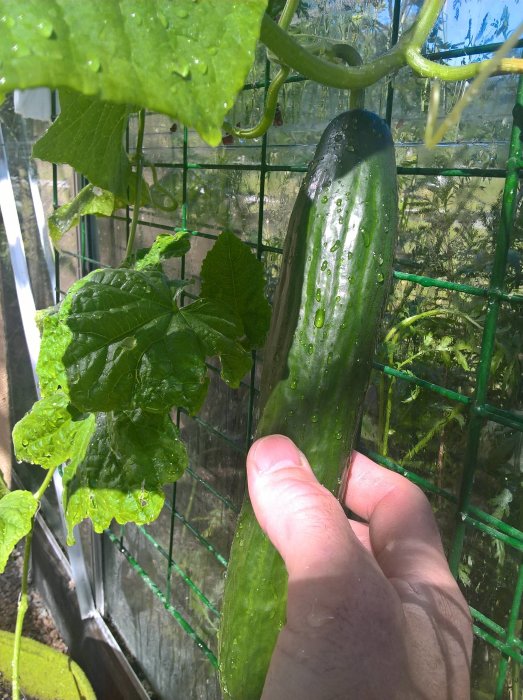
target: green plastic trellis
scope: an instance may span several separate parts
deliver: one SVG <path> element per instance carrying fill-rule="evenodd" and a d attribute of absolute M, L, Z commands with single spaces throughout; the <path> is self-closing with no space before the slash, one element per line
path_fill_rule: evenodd
<path fill-rule="evenodd" d="M 511 548 L 519 563 L 518 576 L 514 582 L 512 602 L 506 626 L 502 627 L 478 610 L 471 608 L 475 634 L 500 653 L 494 700 L 502 699 L 509 663 L 523 664 L 523 641 L 518 637 L 523 591 L 523 533 L 471 504 L 471 495 L 477 460 L 481 428 L 487 419 L 516 430 L 523 431 L 523 418 L 516 413 L 487 404 L 487 388 L 500 304 L 521 305 L 523 295 L 508 293 L 505 287 L 507 257 L 516 204 L 516 196 L 523 165 L 521 132 L 518 126 L 513 125 L 507 168 L 442 168 L 398 167 L 400 175 L 442 175 L 448 177 L 483 177 L 505 179 L 500 226 L 496 236 L 493 266 L 488 287 L 482 288 L 395 270 L 394 277 L 423 287 L 436 287 L 460 294 L 481 297 L 487 301 L 487 313 L 483 330 L 480 360 L 475 379 L 475 390 L 471 397 L 375 361 L 375 369 L 387 375 L 431 391 L 455 404 L 462 404 L 468 413 L 464 467 L 459 492 L 455 495 L 372 450 L 368 455 L 384 466 L 403 474 L 429 492 L 438 495 L 455 506 L 456 522 L 449 555 L 451 570 L 457 575 L 467 532 L 476 531 Z M 167 505 L 170 512 L 169 548 L 161 545 L 146 526 L 136 528 L 165 561 L 165 584 L 161 588 L 141 566 L 126 542 L 125 528 L 121 528 L 120 536 L 108 530 L 107 537 L 121 553 L 145 585 L 149 587 L 187 634 L 201 649 L 213 666 L 218 666 L 215 653 L 198 634 L 191 623 L 171 602 L 171 591 L 174 586 L 187 586 L 215 619 L 220 615 L 215 605 L 178 564 L 173 549 L 173 534 L 176 527 L 184 527 L 201 546 L 206 548 L 224 570 L 227 563 L 222 553 L 176 508 L 176 484 Z M 269 164 L 267 157 L 267 136 L 262 137 L 259 163 L 244 165 L 197 163 L 189 160 L 189 133 L 183 130 L 182 162 L 156 163 L 158 167 L 179 169 L 182 176 L 181 228 L 186 229 L 188 221 L 188 175 L 191 170 L 248 170 L 260 173 L 257 239 L 251 244 L 260 260 L 265 253 L 281 253 L 281 249 L 263 244 L 264 201 L 267 174 L 276 171 L 304 173 L 306 167 Z M 249 394 L 245 435 L 241 445 L 197 416 L 194 420 L 205 430 L 211 432 L 230 448 L 244 454 L 250 443 L 254 425 L 253 413 L 257 389 L 255 385 L 256 362 L 246 384 Z M 79 252 L 67 251 L 62 254 L 78 257 L 83 274 L 98 264 L 95 242 L 86 221 L 81 223 Z M 467 49 L 448 51 L 431 55 L 434 60 L 493 52 L 500 45 L 490 44 Z M 237 509 L 230 499 L 189 468 L 188 475 L 232 511 Z M 395 0 L 391 37 L 392 44 L 398 39 L 401 0 Z M 394 99 L 393 82 L 388 85 L 385 118 L 390 124 Z M 270 64 L 266 65 L 264 81 L 248 84 L 245 90 L 267 90 Z M 141 218 L 139 225 L 157 230 L 173 228 Z M 58 207 L 57 167 L 53 169 L 54 203 Z M 60 261 L 57 255 L 56 272 L 57 299 L 60 299 Z M 515 102 L 523 107 L 523 80 L 520 80 Z M 126 222 L 128 233 L 131 217 L 129 210 L 123 215 L 115 215 L 113 219 Z M 192 231 L 195 237 L 214 238 L 214 234 Z M 303 78 L 293 77 L 286 82 L 297 82 Z"/>

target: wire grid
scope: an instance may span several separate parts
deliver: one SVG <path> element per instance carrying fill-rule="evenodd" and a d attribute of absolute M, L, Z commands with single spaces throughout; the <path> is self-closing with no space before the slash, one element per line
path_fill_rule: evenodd
<path fill-rule="evenodd" d="M 517 413 L 497 408 L 487 402 L 487 390 L 500 304 L 520 305 L 523 300 L 522 295 L 508 293 L 505 288 L 508 249 L 515 212 L 517 190 L 522 166 L 522 136 L 518 126 L 513 125 L 507 168 L 475 168 L 399 167 L 398 173 L 404 175 L 442 175 L 447 177 L 502 178 L 504 183 L 500 224 L 496 237 L 493 267 L 488 287 L 484 288 L 395 270 L 394 277 L 424 287 L 434 287 L 487 299 L 487 312 L 483 330 L 480 360 L 476 374 L 474 395 L 469 396 L 381 363 L 374 362 L 376 371 L 428 390 L 454 403 L 465 406 L 469 415 L 463 473 L 458 496 L 374 451 L 367 451 L 368 456 L 384 466 L 404 475 L 430 493 L 436 494 L 455 506 L 456 519 L 449 557 L 450 568 L 456 576 L 463 552 L 465 535 L 472 530 L 503 543 L 512 549 L 518 561 L 518 576 L 514 582 L 512 603 L 506 626 L 502 627 L 479 610 L 471 608 L 475 635 L 500 652 L 494 698 L 500 700 L 503 696 L 509 662 L 523 665 L 523 641 L 518 637 L 523 589 L 523 533 L 472 504 L 471 496 L 480 443 L 480 432 L 486 420 L 523 432 L 523 420 Z M 195 629 L 190 620 L 171 603 L 172 586 L 187 586 L 216 619 L 220 615 L 217 607 L 178 564 L 173 549 L 173 534 L 176 527 L 183 526 L 208 551 L 225 570 L 227 561 L 208 539 L 177 509 L 175 484 L 171 498 L 167 504 L 170 514 L 169 547 L 162 546 L 145 525 L 137 529 L 165 561 L 165 585 L 160 587 L 138 561 L 126 542 L 124 526 L 118 535 L 109 529 L 107 536 L 143 582 L 159 599 L 166 610 L 203 652 L 212 666 L 217 667 L 216 655 Z M 188 230 L 188 174 L 192 169 L 251 170 L 260 172 L 257 240 L 249 242 L 260 260 L 265 253 L 281 253 L 281 249 L 264 243 L 262 234 L 263 230 L 266 175 L 273 171 L 304 173 L 307 169 L 301 166 L 271 165 L 267 159 L 267 135 L 262 138 L 260 161 L 255 164 L 218 164 L 191 162 L 189 158 L 189 133 L 183 129 L 183 158 L 181 162 L 157 163 L 160 167 L 179 169 L 182 175 L 182 192 L 181 227 L 175 230 Z M 254 426 L 256 356 L 247 386 L 249 395 L 244 441 L 240 444 L 201 418 L 191 418 L 203 429 L 224 442 L 228 447 L 244 455 L 249 446 Z M 80 251 L 64 253 L 79 258 L 82 274 L 99 265 L 87 222 L 83 220 L 80 230 Z M 189 467 L 188 475 L 232 511 L 237 511 L 236 504 Z M 461 50 L 448 51 L 428 56 L 434 60 L 486 53 L 496 50 L 498 43 Z M 395 0 L 391 43 L 398 40 L 400 0 Z M 391 124 L 394 90 L 392 83 L 388 85 L 385 119 Z M 270 75 L 267 63 L 264 81 L 245 85 L 246 90 L 267 90 Z M 140 226 L 172 231 L 173 227 L 142 219 Z M 523 80 L 520 80 L 515 103 L 523 107 Z M 191 234 L 198 238 L 216 238 L 217 234 L 194 230 Z M 128 232 L 131 218 L 129 209 L 124 215 L 115 215 L 113 219 L 126 222 Z M 56 292 L 60 299 L 60 261 L 57 255 Z M 53 168 L 54 202 L 58 207 L 57 172 Z M 302 81 L 298 76 L 288 82 Z M 185 269 L 182 261 L 182 277 Z"/>

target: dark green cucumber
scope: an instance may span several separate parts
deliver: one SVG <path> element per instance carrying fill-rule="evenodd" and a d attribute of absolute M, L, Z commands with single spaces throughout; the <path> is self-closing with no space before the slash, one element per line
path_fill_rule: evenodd
<path fill-rule="evenodd" d="M 338 495 L 346 462 L 354 444 L 370 374 L 377 334 L 391 277 L 397 225 L 397 190 L 394 145 L 387 125 L 377 116 L 365 110 L 353 110 L 337 116 L 324 132 L 294 206 L 284 247 L 281 276 L 276 295 L 261 382 L 261 416 L 258 424 L 257 437 L 278 432 L 291 437 L 307 457 L 321 483 Z M 285 622 L 287 576 L 282 560 L 259 527 L 246 496 L 233 543 L 227 577 L 219 638 L 220 675 L 224 696 L 236 700 L 259 700 L 277 635 Z"/>

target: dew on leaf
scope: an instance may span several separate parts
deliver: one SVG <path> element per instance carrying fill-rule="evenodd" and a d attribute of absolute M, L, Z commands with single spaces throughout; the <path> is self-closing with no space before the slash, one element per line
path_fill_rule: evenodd
<path fill-rule="evenodd" d="M 380 284 L 384 282 L 384 276 L 380 271 L 377 275 L 377 280 Z"/>
<path fill-rule="evenodd" d="M 175 10 L 176 15 L 181 19 L 185 19 L 189 16 L 189 12 L 183 8 L 179 8 Z"/>
<path fill-rule="evenodd" d="M 312 423 L 316 423 L 318 422 L 319 418 L 317 414 L 313 414 L 311 417 L 311 421 Z"/>
<path fill-rule="evenodd" d="M 327 203 L 329 198 L 328 197 L 327 195 L 323 195 L 321 198 L 321 202 L 323 203 Z"/>
<path fill-rule="evenodd" d="M 325 271 L 327 268 L 328 263 L 326 262 L 328 261 L 324 260 L 321 265 L 321 271 Z"/>
<path fill-rule="evenodd" d="M 52 23 L 48 20 L 44 19 L 37 24 L 37 29 L 39 34 L 45 38 L 49 38 L 53 35 L 54 29 Z"/>
<path fill-rule="evenodd" d="M 309 343 L 307 347 L 307 354 L 312 355 L 314 351 L 314 345 L 311 343 Z"/>
<path fill-rule="evenodd" d="M 314 320 L 314 324 L 317 329 L 322 328 L 324 324 L 325 320 L 325 308 L 321 308 L 316 311 Z"/>
<path fill-rule="evenodd" d="M 100 71 L 101 65 L 99 59 L 95 57 L 88 59 L 86 64 L 88 68 L 91 72 L 96 73 Z"/>
<path fill-rule="evenodd" d="M 340 240 L 336 240 L 334 244 L 331 246 L 330 251 L 331 253 L 335 252 L 340 248 L 341 244 Z M 341 219 L 340 224 L 342 221 Z"/>
<path fill-rule="evenodd" d="M 315 297 L 316 301 L 320 302 L 321 300 L 321 289 L 319 288 L 317 288 L 315 293 Z"/>
<path fill-rule="evenodd" d="M 161 25 L 166 29 L 168 28 L 169 24 L 168 20 L 163 13 L 159 12 L 158 11 L 157 16 L 157 17 Z"/>
<path fill-rule="evenodd" d="M 8 28 L 12 28 L 15 24 L 15 21 L 13 17 L 5 15 L 4 15 L 0 18 L 0 22 L 4 23 Z"/>

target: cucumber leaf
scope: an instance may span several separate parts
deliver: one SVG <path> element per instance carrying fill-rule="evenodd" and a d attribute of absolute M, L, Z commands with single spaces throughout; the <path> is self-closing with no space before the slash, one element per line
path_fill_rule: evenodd
<path fill-rule="evenodd" d="M 242 321 L 249 347 L 258 347 L 263 345 L 269 327 L 270 317 L 270 306 L 264 295 L 265 284 L 262 265 L 244 243 L 232 233 L 223 231 L 203 261 L 201 272 L 201 296 L 226 305 L 233 310 Z"/>
<path fill-rule="evenodd" d="M 62 361 L 62 357 L 71 341 L 72 334 L 68 327 L 61 320 L 60 311 L 62 307 L 56 306 L 37 312 L 37 323 L 42 337 L 36 368 L 42 397 L 50 396 L 58 390 L 68 394 L 67 374 Z"/>
<path fill-rule="evenodd" d="M 252 65 L 261 22 L 268 0 L 244 0 L 234 3 L 221 0 L 151 0 L 143 3 L 126 0 L 90 0 L 86 2 L 25 0 L 21 7 L 19 0 L 3 0 L 0 33 L 1 92 L 5 94 L 14 89 L 42 86 L 67 87 L 108 102 L 137 105 L 166 114 L 197 130 L 210 145 L 218 145 L 221 140 L 221 126 Z"/>
<path fill-rule="evenodd" d="M 87 177 L 92 185 L 108 191 L 124 201 L 128 201 L 132 170 L 130 162 L 124 147 L 124 137 L 129 116 L 136 108 L 126 105 L 108 103 L 91 96 L 85 96 L 71 90 L 60 89 L 60 115 L 47 131 L 33 146 L 33 157 L 56 163 L 66 163 Z"/>
<path fill-rule="evenodd" d="M 187 329 L 181 328 L 168 333 L 164 338 L 160 338 L 145 351 L 140 359 L 137 374 L 137 380 L 134 396 L 134 404 L 146 407 L 150 410 L 167 410 L 173 406 L 184 408 L 191 414 L 195 414 L 201 407 L 207 393 L 209 380 L 205 358 L 205 349 L 194 333 Z"/>
<path fill-rule="evenodd" d="M 190 247 L 190 233 L 187 231 L 181 231 L 174 234 L 159 234 L 151 247 L 138 250 L 135 255 L 136 262 L 134 264 L 134 268 L 138 270 L 142 270 L 153 267 L 157 267 L 164 261 L 170 258 L 177 257 L 181 257 L 189 251 Z"/>
<path fill-rule="evenodd" d="M 163 486 L 177 479 L 183 474 L 188 462 L 185 448 L 168 414 L 155 414 L 138 409 L 133 411 L 97 414 L 96 430 L 82 458 L 72 460 L 64 471 L 64 502 L 69 544 L 74 543 L 73 528 L 85 518 L 91 518 L 95 531 L 101 532 L 110 525 L 113 518 L 121 524 L 131 521 L 141 525 L 157 518 L 164 502 Z"/>
<path fill-rule="evenodd" d="M 0 575 L 4 570 L 8 559 L 16 544 L 31 530 L 32 524 L 32 519 L 37 509 L 38 503 L 31 492 L 18 490 L 9 493 L 0 499 Z"/>
<path fill-rule="evenodd" d="M 252 363 L 251 353 L 246 350 L 241 343 L 244 334 L 242 325 L 237 316 L 225 306 L 215 301 L 202 298 L 181 309 L 180 314 L 191 329 L 200 339 L 208 356 L 219 356 L 222 367 L 222 379 L 232 387 L 238 387 L 241 379 L 251 369 Z"/>
<path fill-rule="evenodd" d="M 65 462 L 74 456 L 77 443 L 77 436 L 80 430 L 92 434 L 94 426 L 94 416 L 80 419 L 74 408 L 69 404 L 69 400 L 65 393 L 58 391 L 51 395 L 41 399 L 33 405 L 31 411 L 27 414 L 13 427 L 13 439 L 16 456 L 18 460 L 40 465 L 47 470 Z"/>
<path fill-rule="evenodd" d="M 92 214 L 94 215 L 109 216 L 124 202 L 119 202 L 113 193 L 92 184 L 87 184 L 75 197 L 71 202 L 60 207 L 48 218 L 49 232 L 52 241 L 55 246 L 58 246 L 60 239 L 72 228 L 79 224 L 81 216 Z"/>
<path fill-rule="evenodd" d="M 173 289 L 167 277 L 158 270 L 109 269 L 95 271 L 89 275 L 68 304 L 66 314 L 60 313 L 72 335 L 71 342 L 62 357 L 71 401 L 80 411 L 109 411 L 140 407 L 160 412 L 176 404 L 194 414 L 201 406 L 207 385 L 207 373 L 205 369 L 205 356 L 219 356 L 222 361 L 224 379 L 236 387 L 251 364 L 251 358 L 240 342 L 244 334 L 242 324 L 232 311 L 218 302 L 201 300 L 179 310 L 173 298 Z"/>

